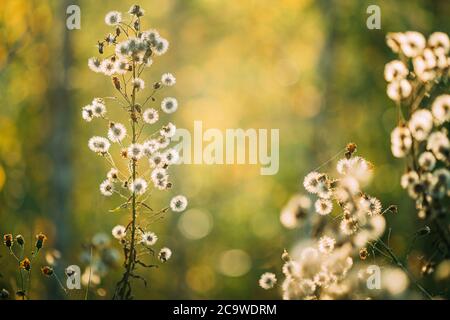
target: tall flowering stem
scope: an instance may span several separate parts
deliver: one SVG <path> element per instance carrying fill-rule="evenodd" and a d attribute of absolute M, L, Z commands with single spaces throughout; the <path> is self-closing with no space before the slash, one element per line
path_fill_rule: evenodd
<path fill-rule="evenodd" d="M 416 202 L 417 215 L 420 219 L 430 223 L 432 234 L 437 236 L 438 249 L 444 258 L 450 254 L 449 207 L 450 185 L 450 144 L 448 132 L 448 123 L 450 119 L 449 69 L 450 65 L 450 41 L 447 34 L 440 32 L 434 32 L 426 39 L 421 33 L 413 31 L 402 33 L 388 33 L 387 38 L 387 44 L 399 57 L 385 65 L 384 76 L 387 83 L 387 96 L 396 103 L 399 115 L 398 123 L 391 134 L 391 151 L 396 158 L 405 158 L 406 170 L 401 179 L 401 186 L 408 191 L 409 196 Z M 426 274 L 431 270 L 432 261 L 428 261 L 423 267 L 422 271 Z"/>
<path fill-rule="evenodd" d="M 92 103 L 82 108 L 82 116 L 85 121 L 90 122 L 97 118 L 108 122 L 107 137 L 95 136 L 90 139 L 88 145 L 90 149 L 105 159 L 111 167 L 100 187 L 101 194 L 108 197 L 117 195 L 126 201 L 111 212 L 126 211 L 130 213 L 127 226 L 117 225 L 112 229 L 112 233 L 122 247 L 124 255 L 124 272 L 116 287 L 113 299 L 132 299 L 131 279 L 137 279 L 147 285 L 147 281 L 136 273 L 137 266 L 151 268 L 159 266 L 152 261 L 145 262 L 156 258 L 163 263 L 170 259 L 172 252 L 168 247 L 161 248 L 156 256 L 154 248 L 159 236 L 147 229 L 163 217 L 170 209 L 176 213 L 186 210 L 187 200 L 182 194 L 171 198 L 169 205 L 157 210 L 147 203 L 151 190 L 170 190 L 173 185 L 169 179 L 168 168 L 178 162 L 179 156 L 177 151 L 170 147 L 171 139 L 176 134 L 176 126 L 170 122 L 148 134 L 145 129 L 152 128 L 165 115 L 177 111 L 178 103 L 174 97 L 167 97 L 161 100 L 160 108 L 163 114 L 155 107 L 146 108 L 148 104 L 153 104 L 157 101 L 155 94 L 165 87 L 172 87 L 177 81 L 172 74 L 166 73 L 147 90 L 141 74 L 152 65 L 154 57 L 163 55 L 167 51 L 169 43 L 154 29 L 142 31 L 142 18 L 145 12 L 139 5 L 133 5 L 128 12 L 130 19 L 126 22 L 119 11 L 112 11 L 106 14 L 105 23 L 113 28 L 113 32 L 106 35 L 103 41 L 98 41 L 98 50 L 101 55 L 108 55 L 103 59 L 93 57 L 89 59 L 88 66 L 93 71 L 110 77 L 118 96 L 94 98 Z M 109 118 L 106 106 L 106 99 L 116 103 L 126 112 L 130 123 L 129 132 L 126 126 Z M 125 159 L 125 165 L 119 166 L 110 151 L 113 143 L 119 146 L 119 156 Z M 145 98 L 138 99 L 139 93 L 143 93 Z M 113 49 L 111 54 L 105 54 L 109 48 Z M 153 182 L 150 187 L 148 181 Z"/>

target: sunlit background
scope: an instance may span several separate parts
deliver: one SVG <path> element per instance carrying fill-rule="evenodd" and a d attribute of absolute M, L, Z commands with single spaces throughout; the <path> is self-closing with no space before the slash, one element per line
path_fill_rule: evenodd
<path fill-rule="evenodd" d="M 163 72 L 173 72 L 177 78 L 177 84 L 171 92 L 178 99 L 180 106 L 173 120 L 178 126 L 192 131 L 194 120 L 202 120 L 204 128 L 280 128 L 280 171 L 274 176 L 260 176 L 260 165 L 182 165 L 172 171 L 175 181 L 174 192 L 185 194 L 189 199 L 189 209 L 181 214 L 172 213 L 153 227 L 161 242 L 173 249 L 173 258 L 161 268 L 141 271 L 150 284 L 148 288 L 135 281 L 136 298 L 149 299 L 279 298 L 279 291 L 263 291 L 257 284 L 261 272 L 279 270 L 282 263 L 280 253 L 302 235 L 283 228 L 279 221 L 279 211 L 294 192 L 303 191 L 301 184 L 303 176 L 332 157 L 350 141 L 358 143 L 358 153 L 375 163 L 375 176 L 370 191 L 386 205 L 397 204 L 400 209 L 398 215 L 388 217 L 392 231 L 391 244 L 398 253 L 403 252 L 418 226 L 412 204 L 398 185 L 404 165 L 390 154 L 389 134 L 395 124 L 395 108 L 385 95 L 384 64 L 395 57 L 385 45 L 385 34 L 390 31 L 416 30 L 428 34 L 435 30 L 449 33 L 450 1 L 374 1 L 251 0 L 245 1 L 194 0 L 144 0 L 139 3 L 146 11 L 143 21 L 145 28 L 155 28 L 170 41 L 169 52 L 156 61 L 144 77 L 148 81 L 156 81 Z M 82 121 L 79 111 L 95 97 L 108 95 L 113 89 L 107 77 L 89 71 L 86 59 L 97 54 L 95 45 L 109 30 L 104 23 L 104 15 L 111 10 L 126 12 L 135 1 L 82 1 L 2 0 L 0 4 L 0 233 L 23 234 L 29 245 L 38 231 L 46 233 L 49 239 L 38 263 L 43 266 L 56 258 L 55 270 L 62 278 L 66 265 L 77 264 L 84 270 L 89 264 L 89 243 L 103 234 L 110 236 L 113 225 L 127 222 L 126 215 L 107 212 L 119 202 L 101 196 L 97 187 L 109 167 L 87 149 L 87 139 L 103 130 Z M 118 262 L 105 266 L 100 278 L 92 278 L 90 299 L 109 298 L 122 270 Z M 64 295 L 55 282 L 41 276 L 34 270 L 31 298 L 61 298 L 78 299 L 84 297 L 84 290 Z M 16 290 L 16 265 L 3 245 L 0 250 L 0 288 Z M 81 29 L 69 31 L 66 27 L 66 7 L 77 3 L 81 9 Z M 381 7 L 381 30 L 368 30 L 366 9 L 372 3 Z M 122 253 L 112 238 L 108 253 L 111 261 Z"/>

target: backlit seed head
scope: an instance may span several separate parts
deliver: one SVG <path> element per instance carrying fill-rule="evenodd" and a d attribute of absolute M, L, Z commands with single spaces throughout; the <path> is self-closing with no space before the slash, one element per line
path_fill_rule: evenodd
<path fill-rule="evenodd" d="M 172 252 L 169 248 L 165 247 L 161 249 L 158 255 L 158 259 L 162 262 L 166 262 L 170 259 L 172 255 Z"/>

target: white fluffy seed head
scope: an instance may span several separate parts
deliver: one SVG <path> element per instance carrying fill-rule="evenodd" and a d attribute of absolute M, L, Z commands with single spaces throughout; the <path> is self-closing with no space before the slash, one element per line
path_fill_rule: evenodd
<path fill-rule="evenodd" d="M 161 109 L 166 113 L 171 114 L 169 113 L 173 113 L 177 110 L 178 106 L 178 100 L 172 97 L 167 97 L 163 99 L 161 103 Z"/>
<path fill-rule="evenodd" d="M 141 243 L 148 246 L 152 246 L 157 242 L 158 238 L 158 236 L 153 232 L 145 232 L 144 234 L 143 232 L 141 239 Z"/>
<path fill-rule="evenodd" d="M 158 254 L 158 258 L 162 263 L 166 262 L 170 259 L 172 255 L 172 251 L 168 248 L 166 247 L 162 247 Z"/>
<path fill-rule="evenodd" d="M 185 210 L 187 206 L 188 202 L 186 197 L 182 195 L 178 195 L 178 196 L 173 197 L 170 202 L 170 208 L 175 212 L 181 212 Z"/>
<path fill-rule="evenodd" d="M 333 208 L 333 206 L 332 201 L 328 199 L 324 199 L 320 198 L 315 203 L 315 208 L 316 212 L 320 215 L 326 215 L 330 214 Z"/>
<path fill-rule="evenodd" d="M 173 123 L 169 122 L 169 123 L 161 128 L 160 132 L 161 136 L 165 137 L 166 138 L 170 138 L 174 136 L 176 132 L 176 127 Z"/>
<path fill-rule="evenodd" d="M 110 143 L 107 138 L 97 136 L 93 136 L 95 137 L 90 138 L 88 144 L 89 148 L 94 152 L 101 153 L 107 153 L 110 147 Z"/>
<path fill-rule="evenodd" d="M 261 288 L 267 290 L 273 288 L 277 282 L 277 278 L 276 278 L 275 274 L 269 272 L 265 272 L 267 273 L 262 274 L 259 280 L 259 284 Z"/>
<path fill-rule="evenodd" d="M 93 71 L 97 73 L 101 72 L 101 62 L 98 58 L 94 57 L 92 57 L 88 59 L 88 67 Z"/>
<path fill-rule="evenodd" d="M 131 192 L 137 194 L 137 195 L 141 195 L 145 193 L 147 189 L 147 182 L 142 178 L 137 178 L 131 183 L 130 184 L 129 188 Z"/>
<path fill-rule="evenodd" d="M 114 186 L 110 179 L 106 179 L 108 180 L 104 180 L 100 185 L 100 191 L 102 195 L 107 196 L 112 196 L 114 191 Z"/>
<path fill-rule="evenodd" d="M 130 158 L 136 161 L 140 159 L 143 155 L 143 148 L 141 144 L 135 143 L 133 144 L 131 144 L 128 148 L 127 153 Z"/>
<path fill-rule="evenodd" d="M 110 26 L 115 26 L 119 24 L 122 20 L 122 16 L 120 12 L 116 11 L 111 11 L 107 13 L 105 17 L 105 23 Z"/>
<path fill-rule="evenodd" d="M 409 72 L 408 69 L 402 61 L 398 60 L 393 60 L 385 65 L 384 74 L 385 80 L 389 82 L 391 82 L 395 80 L 399 80 L 403 79 L 407 76 Z"/>
<path fill-rule="evenodd" d="M 122 225 L 116 225 L 112 230 L 112 236 L 113 234 L 114 238 L 119 239 L 119 240 L 124 238 L 126 235 L 126 228 Z"/>
<path fill-rule="evenodd" d="M 125 126 L 119 123 L 111 123 L 108 132 L 108 138 L 113 142 L 119 142 L 123 140 L 125 138 L 127 131 Z"/>
<path fill-rule="evenodd" d="M 176 81 L 176 78 L 172 75 L 174 74 L 168 73 L 164 73 L 161 78 L 161 81 L 164 86 L 171 86 L 175 85 Z"/>
<path fill-rule="evenodd" d="M 438 96 L 435 100 L 432 105 L 432 113 L 434 117 L 436 123 L 439 125 L 443 124 L 445 122 L 449 122 L 450 120 L 450 95 L 446 94 L 439 96 Z"/>
<path fill-rule="evenodd" d="M 324 254 L 330 254 L 334 249 L 335 243 L 336 243 L 335 239 L 332 238 L 327 236 L 324 236 L 319 239 L 318 244 L 319 251 Z"/>
<path fill-rule="evenodd" d="M 157 110 L 152 108 L 147 108 L 143 113 L 142 117 L 144 122 L 148 123 L 149 124 L 153 124 L 157 122 L 159 118 L 159 115 Z"/>
<path fill-rule="evenodd" d="M 156 39 L 154 45 L 154 51 L 156 55 L 160 56 L 167 52 L 167 51 L 169 47 L 169 43 L 166 39 L 159 37 L 161 38 Z"/>

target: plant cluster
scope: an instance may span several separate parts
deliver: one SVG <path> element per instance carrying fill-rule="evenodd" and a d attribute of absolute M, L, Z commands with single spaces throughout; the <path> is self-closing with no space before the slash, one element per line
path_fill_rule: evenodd
<path fill-rule="evenodd" d="M 171 121 L 160 125 L 165 116 L 178 110 L 178 102 L 176 98 L 169 96 L 162 98 L 157 106 L 156 94 L 176 84 L 176 78 L 170 73 L 165 73 L 148 87 L 142 77 L 145 71 L 151 68 L 154 58 L 162 55 L 168 51 L 169 43 L 154 29 L 145 30 L 142 26 L 143 9 L 137 5 L 133 5 L 128 12 L 129 19 L 125 20 L 121 12 L 113 11 L 106 14 L 105 23 L 113 29 L 97 44 L 100 55 L 108 55 L 102 59 L 95 57 L 89 58 L 88 65 L 91 70 L 109 77 L 116 92 L 117 96 L 94 98 L 90 104 L 82 108 L 82 117 L 86 122 L 102 121 L 106 126 L 104 135 L 92 137 L 88 143 L 90 149 L 107 161 L 110 167 L 99 187 L 101 194 L 107 197 L 116 195 L 124 199 L 123 203 L 113 211 L 127 210 L 130 214 L 129 224 L 117 225 L 112 230 L 112 234 L 119 242 L 122 247 L 125 271 L 122 278 L 117 284 L 114 299 L 132 299 L 130 279 L 141 279 L 146 285 L 146 280 L 135 272 L 138 266 L 149 268 L 157 265 L 143 261 L 146 256 L 155 257 L 162 262 L 166 262 L 172 256 L 172 250 L 163 246 L 156 254 L 154 249 L 159 237 L 150 229 L 153 223 L 158 220 L 170 209 L 176 213 L 186 210 L 187 200 L 182 194 L 172 198 L 168 206 L 158 209 L 147 201 L 154 190 L 169 190 L 174 186 L 169 176 L 169 168 L 179 160 L 178 151 L 170 147 L 171 139 L 176 133 L 176 127 Z M 115 120 L 111 119 L 106 105 L 108 100 L 116 104 L 126 113 L 126 118 Z M 123 160 L 125 164 L 119 164 L 119 159 Z M 116 152 L 111 150 L 117 145 Z"/>

